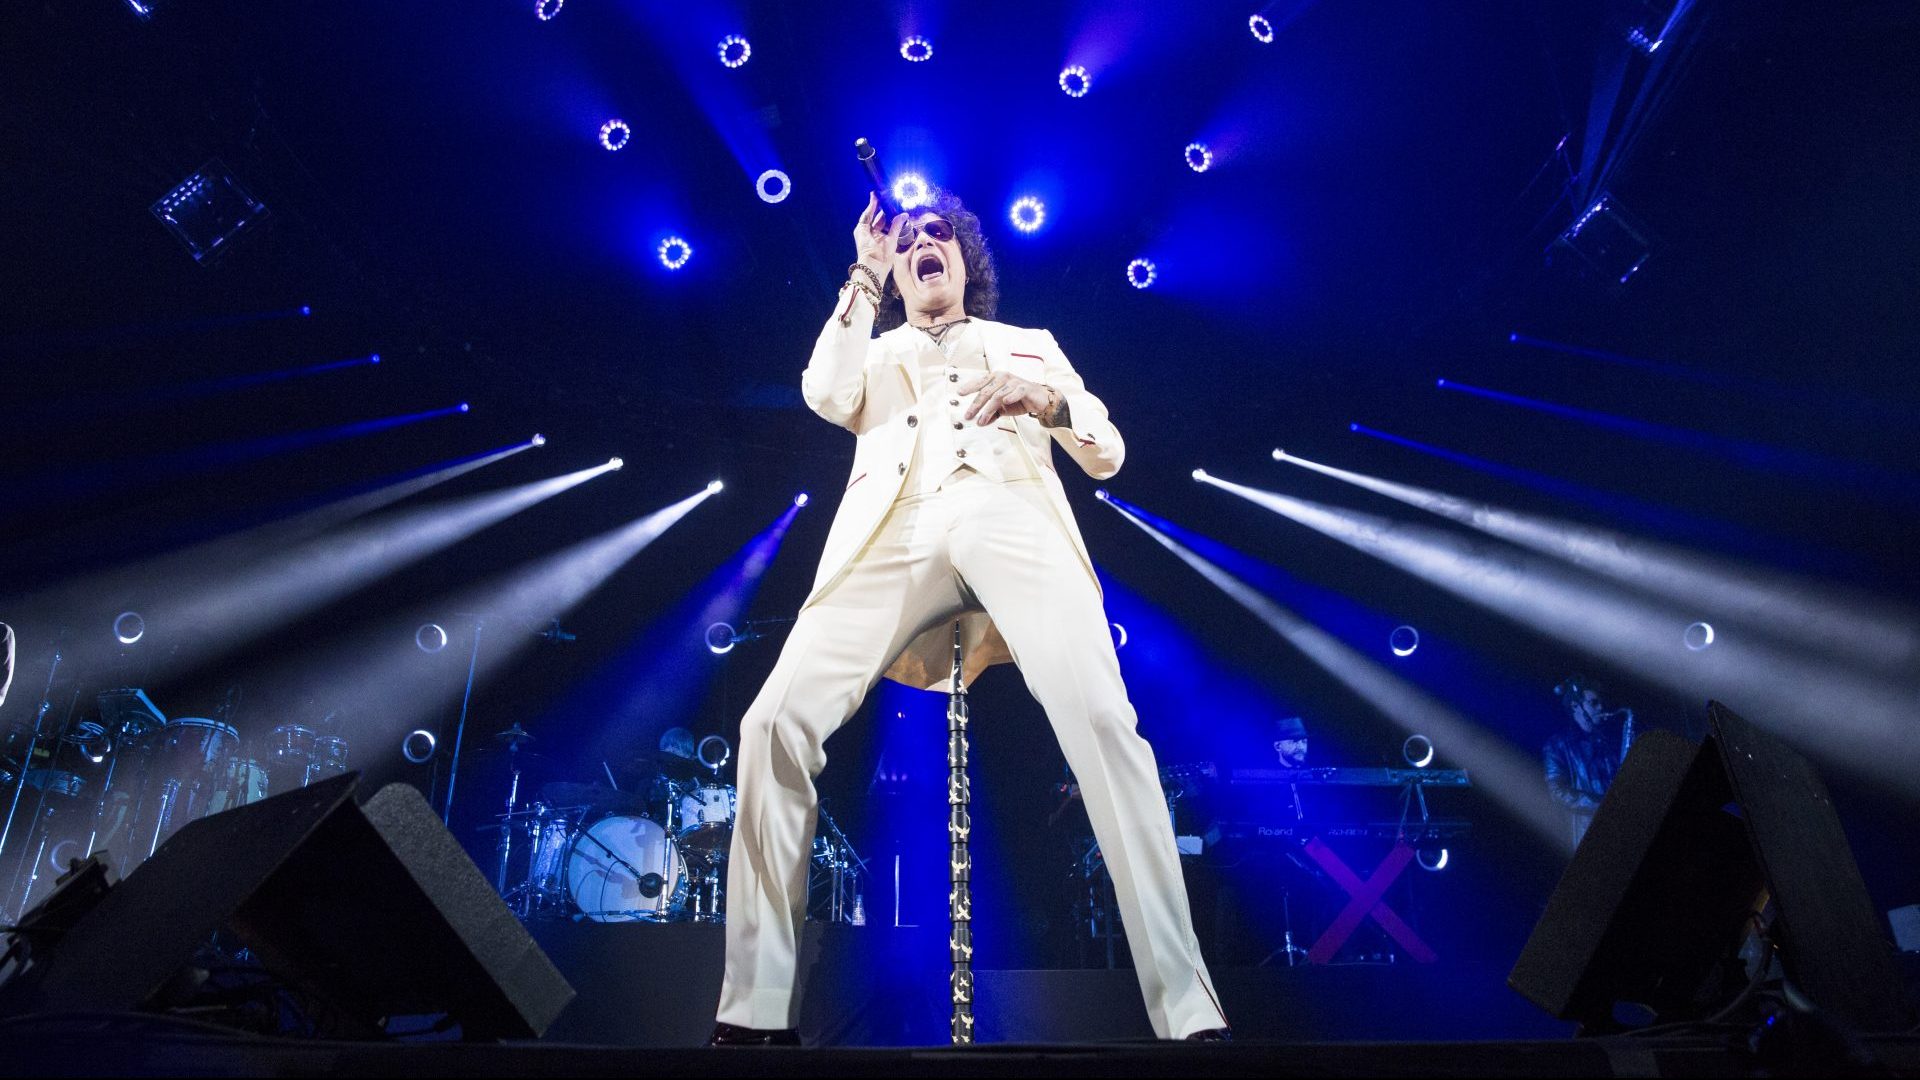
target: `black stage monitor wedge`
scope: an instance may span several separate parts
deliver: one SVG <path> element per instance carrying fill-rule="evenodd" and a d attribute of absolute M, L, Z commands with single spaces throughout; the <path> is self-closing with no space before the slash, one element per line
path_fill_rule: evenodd
<path fill-rule="evenodd" d="M 348 774 L 193 822 L 184 827 L 72 928 L 27 990 L 7 1002 L 8 1011 L 116 1011 L 149 1008 L 205 941 L 226 927 L 258 953 L 268 970 L 318 999 L 364 1034 L 378 1033 L 385 1017 L 447 1013 L 468 1039 L 539 1037 L 575 994 L 413 787 L 393 783 L 356 806 L 357 773 Z"/>
<path fill-rule="evenodd" d="M 1771 910 L 1770 935 L 1789 979 L 1834 1019 L 1858 1031 L 1901 1031 L 1913 1023 L 1890 942 L 1885 939 L 1824 785 L 1806 758 L 1717 703 L 1709 703 L 1709 737 L 1698 746 L 1665 731 L 1646 731 L 1636 741 L 1508 978 L 1511 987 L 1555 1017 L 1578 1021 L 1586 1032 L 1603 1032 L 1613 1026 L 1613 1005 L 1627 1001 L 1653 1008 L 1661 1021 L 1700 1019 L 1725 1000 L 1725 973 L 1753 917 Z"/>

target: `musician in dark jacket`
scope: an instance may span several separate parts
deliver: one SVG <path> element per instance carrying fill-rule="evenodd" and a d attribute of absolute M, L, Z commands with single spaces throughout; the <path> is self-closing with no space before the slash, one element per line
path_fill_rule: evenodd
<path fill-rule="evenodd" d="M 1577 847 L 1625 756 L 1632 737 L 1632 709 L 1606 710 L 1592 684 L 1580 675 L 1570 675 L 1553 689 L 1570 723 L 1549 738 L 1542 749 L 1545 781 L 1551 794 L 1569 810 L 1570 839 Z"/>

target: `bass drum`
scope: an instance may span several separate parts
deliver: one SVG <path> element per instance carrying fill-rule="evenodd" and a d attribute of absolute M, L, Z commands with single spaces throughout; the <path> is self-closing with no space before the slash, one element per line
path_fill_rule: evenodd
<path fill-rule="evenodd" d="M 617 815 L 603 818 L 577 834 L 568 850 L 565 873 L 568 896 L 584 918 L 595 922 L 666 921 L 682 914 L 689 886 L 683 858 L 661 825 L 645 817 Z"/>

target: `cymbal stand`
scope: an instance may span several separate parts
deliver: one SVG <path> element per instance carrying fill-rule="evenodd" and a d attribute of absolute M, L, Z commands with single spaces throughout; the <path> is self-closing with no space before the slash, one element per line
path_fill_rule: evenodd
<path fill-rule="evenodd" d="M 967 775 L 968 753 L 967 728 L 969 718 L 967 694 L 963 681 L 963 647 L 960 622 L 955 621 L 954 630 L 948 721 L 950 883 L 951 1041 L 955 1045 L 972 1045 L 974 1032 L 970 880 L 970 794 Z"/>
<path fill-rule="evenodd" d="M 477 661 L 485 621 L 485 617 L 475 617 L 470 659 L 470 664 L 465 686 L 453 753 L 450 760 L 446 802 L 443 812 L 443 825 L 449 825 L 454 800 L 455 786 L 465 728 L 467 722 L 477 669 Z"/>

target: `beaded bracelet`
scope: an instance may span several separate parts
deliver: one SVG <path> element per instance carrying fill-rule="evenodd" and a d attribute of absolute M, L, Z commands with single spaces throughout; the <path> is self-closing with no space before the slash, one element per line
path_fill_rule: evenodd
<path fill-rule="evenodd" d="M 857 271 L 865 275 L 871 287 L 872 294 L 876 296 L 882 291 L 882 283 L 877 273 L 870 267 L 860 262 L 856 262 L 849 265 L 848 272 L 850 276 Z"/>

